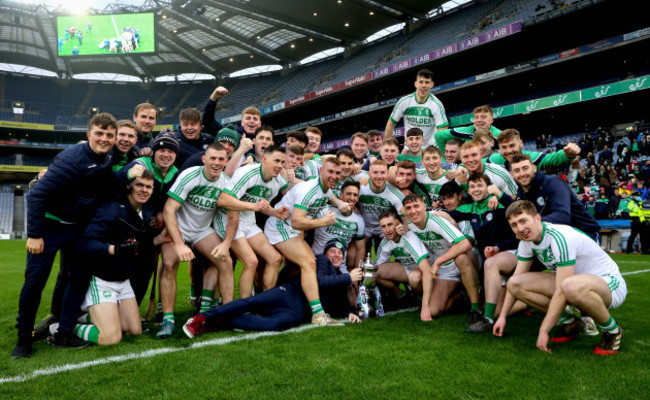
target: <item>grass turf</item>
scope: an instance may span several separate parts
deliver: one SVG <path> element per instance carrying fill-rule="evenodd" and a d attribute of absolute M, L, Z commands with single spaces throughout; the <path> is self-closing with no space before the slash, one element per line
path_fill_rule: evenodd
<path fill-rule="evenodd" d="M 0 379 L 24 375 L 27 381 L 0 383 L 0 398 L 68 398 L 73 395 L 100 398 L 292 398 L 418 398 L 425 396 L 436 398 L 579 398 L 646 398 L 650 374 L 650 337 L 642 310 L 649 299 L 650 273 L 627 275 L 628 296 L 624 304 L 613 313 L 625 331 L 620 355 L 602 358 L 591 353 L 599 337 L 580 337 L 571 343 L 551 344 L 554 354 L 542 353 L 535 348 L 536 334 L 543 315 L 510 317 L 504 338 L 463 333 L 465 315 L 451 315 L 427 323 L 419 322 L 418 312 L 406 312 L 339 328 L 326 327 L 194 348 L 194 344 L 217 339 L 249 337 L 250 333 L 218 332 L 188 340 L 179 327 L 192 314 L 186 300 L 189 291 L 186 267 L 179 270 L 179 289 L 176 314 L 178 331 L 170 340 L 158 341 L 149 332 L 138 337 L 126 337 L 120 345 L 104 347 L 95 346 L 84 350 L 54 349 L 44 342 L 36 343 L 32 359 L 11 360 L 9 355 L 16 341 L 15 319 L 25 260 L 24 241 L 0 241 L 0 280 L 4 289 L 0 296 Z M 94 366 L 36 377 L 33 372 L 73 364 L 163 349 L 176 350 L 164 354 Z M 646 256 L 614 255 L 623 272 L 647 269 L 650 264 Z M 48 313 L 56 265 L 42 299 L 37 321 Z"/>
<path fill-rule="evenodd" d="M 100 55 L 109 54 L 108 49 L 103 50 L 99 48 L 99 44 L 108 39 L 117 38 L 122 32 L 122 27 L 134 27 L 139 30 L 140 40 L 140 47 L 133 49 L 133 53 L 148 53 L 156 51 L 154 29 L 155 20 L 153 14 L 149 13 L 138 13 L 136 14 L 98 15 L 86 16 L 63 16 L 57 18 L 57 40 L 62 37 L 65 39 L 64 29 L 74 27 L 83 31 L 83 35 L 82 44 L 79 44 L 78 37 L 70 37 L 63 45 L 58 54 L 60 56 L 72 56 L 73 47 L 76 46 L 79 50 L 79 55 Z M 87 32 L 87 24 L 90 20 L 92 24 L 91 34 Z"/>

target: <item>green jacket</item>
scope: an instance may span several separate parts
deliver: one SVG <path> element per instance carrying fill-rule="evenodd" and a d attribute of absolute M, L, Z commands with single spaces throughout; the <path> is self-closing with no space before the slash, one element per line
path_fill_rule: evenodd
<path fill-rule="evenodd" d="M 475 128 L 472 124 L 471 126 L 461 127 L 442 130 L 435 132 L 435 138 L 436 144 L 442 152 L 443 157 L 443 161 L 446 161 L 444 157 L 445 149 L 447 142 L 453 139 L 457 139 L 463 142 L 472 141 Z M 495 139 L 496 139 L 501 130 L 491 125 L 490 129 Z"/>

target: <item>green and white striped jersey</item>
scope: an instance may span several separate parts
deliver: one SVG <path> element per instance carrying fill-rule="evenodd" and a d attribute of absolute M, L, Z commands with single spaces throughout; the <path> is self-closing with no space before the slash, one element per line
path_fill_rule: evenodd
<path fill-rule="evenodd" d="M 420 229 L 413 223 L 409 221 L 409 230 L 414 233 L 422 241 L 429 251 L 431 256 L 432 261 L 446 252 L 455 244 L 467 238 L 461 232 L 448 221 L 443 218 L 433 215 L 428 212 L 424 228 Z M 454 260 L 450 260 L 447 264 L 451 263 Z"/>
<path fill-rule="evenodd" d="M 412 128 L 420 128 L 423 132 L 424 141 L 423 148 L 431 145 L 436 146 L 434 135 L 438 128 L 446 126 L 449 124 L 447 119 L 445 110 L 443 105 L 436 96 L 430 94 L 424 103 L 418 103 L 416 93 L 414 93 L 403 97 L 397 102 L 390 116 L 390 120 L 396 124 L 403 118 L 404 120 L 404 128 L 405 132 Z"/>
<path fill-rule="evenodd" d="M 168 196 L 183 204 L 177 212 L 178 227 L 182 233 L 202 232 L 209 228 L 212 222 L 213 215 L 220 210 L 218 207 L 218 199 L 222 191 L 227 185 L 229 179 L 226 174 L 221 173 L 215 181 L 208 180 L 205 176 L 203 166 L 195 166 L 182 171 L 168 192 Z"/>
<path fill-rule="evenodd" d="M 425 168 L 416 168 L 416 180 L 426 188 L 428 194 L 431 201 L 435 201 L 439 200 L 439 194 L 440 188 L 446 183 L 451 181 L 445 177 L 445 173 L 436 179 L 432 179 Z"/>
<path fill-rule="evenodd" d="M 264 199 L 269 202 L 288 186 L 288 183 L 281 175 L 266 182 L 262 176 L 262 164 L 251 164 L 237 169 L 230 180 L 224 192 L 225 192 L 242 201 L 252 203 L 256 203 Z M 240 224 L 254 225 L 256 223 L 255 218 L 255 213 L 252 211 L 239 211 Z"/>
<path fill-rule="evenodd" d="M 402 207 L 402 201 L 404 197 L 400 190 L 388 183 L 387 183 L 382 191 L 378 192 L 373 191 L 370 184 L 366 186 L 361 186 L 359 201 L 357 204 L 366 225 L 366 231 L 373 230 L 376 232 L 379 228 L 379 215 L 384 211 L 394 207 L 399 212 Z"/>
<path fill-rule="evenodd" d="M 517 258 L 523 261 L 530 261 L 535 257 L 551 271 L 556 271 L 557 267 L 575 266 L 575 274 L 586 273 L 601 276 L 612 275 L 620 273 L 618 266 L 600 247 L 594 240 L 579 230 L 570 226 L 543 222 L 543 230 L 541 239 L 538 244 L 531 241 L 520 241 L 517 251 Z"/>
<path fill-rule="evenodd" d="M 394 256 L 396 262 L 400 262 L 404 267 L 417 267 L 422 260 L 430 256 L 427 249 L 420 239 L 412 232 L 408 232 L 400 237 L 398 242 L 384 238 L 377 249 L 377 255 L 376 263 L 381 264 L 389 262 L 391 257 Z"/>

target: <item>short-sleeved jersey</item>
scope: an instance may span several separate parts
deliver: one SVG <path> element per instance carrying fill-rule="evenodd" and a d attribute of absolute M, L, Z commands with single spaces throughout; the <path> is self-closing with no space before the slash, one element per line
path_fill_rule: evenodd
<path fill-rule="evenodd" d="M 429 251 L 433 260 L 446 252 L 450 247 L 466 238 L 461 232 L 448 221 L 443 218 L 433 215 L 427 211 L 427 216 L 425 225 L 422 230 L 410 221 L 408 225 L 411 232 L 415 233 L 417 237 L 421 240 Z M 454 261 L 450 260 L 447 264 Z"/>
<path fill-rule="evenodd" d="M 332 188 L 332 192 L 337 196 L 340 196 L 340 193 L 342 189 L 343 184 L 344 184 L 349 181 L 353 181 L 358 182 L 362 179 L 364 178 L 368 178 L 368 172 L 366 171 L 361 171 L 360 173 L 355 175 L 351 175 L 344 179 L 342 179 Z"/>
<path fill-rule="evenodd" d="M 417 266 L 424 259 L 430 256 L 427 249 L 420 239 L 412 232 L 407 232 L 405 235 L 401 236 L 398 242 L 384 238 L 377 249 L 378 256 L 376 260 L 376 264 L 382 264 L 390 261 L 391 256 L 394 256 L 396 262 L 400 263 L 406 267 L 412 267 Z"/>
<path fill-rule="evenodd" d="M 499 165 L 493 164 L 483 163 L 483 173 L 489 177 L 492 183 L 498 187 L 503 193 L 510 195 L 516 195 L 517 191 L 517 185 L 515 180 L 505 168 Z M 460 184 L 460 185 L 466 193 L 468 187 L 467 183 Z"/>
<path fill-rule="evenodd" d="M 542 222 L 543 226 L 542 238 L 538 244 L 531 241 L 520 241 L 517 252 L 518 260 L 529 261 L 535 257 L 551 271 L 566 266 L 575 266 L 575 274 L 586 273 L 601 276 L 618 274 L 620 272 L 616 263 L 600 247 L 594 240 L 579 230 L 567 225 L 554 224 Z"/>
<path fill-rule="evenodd" d="M 181 172 L 174 184 L 170 189 L 168 193 L 169 196 L 182 204 L 177 213 L 177 217 L 179 229 L 184 233 L 197 232 L 201 232 L 209 228 L 213 217 L 218 209 L 218 199 L 223 189 L 227 186 L 228 178 L 226 174 L 221 173 L 218 179 L 211 181 L 205 177 L 203 165 L 189 168 Z"/>
<path fill-rule="evenodd" d="M 225 192 L 242 201 L 252 203 L 256 203 L 264 199 L 269 202 L 288 186 L 288 182 L 281 176 L 265 181 L 262 175 L 262 164 L 251 164 L 237 169 L 230 180 L 228 185 L 224 191 Z M 255 215 L 254 211 L 239 211 L 240 220 L 240 224 L 244 223 L 250 225 L 255 225 Z"/>
<path fill-rule="evenodd" d="M 312 159 L 306 161 L 304 166 L 299 166 L 301 167 L 296 168 L 295 173 L 296 177 L 301 180 L 305 181 L 319 177 L 320 169 L 323 163 L 319 163 L 320 159 L 316 160 Z"/>
<path fill-rule="evenodd" d="M 397 102 L 390 116 L 390 120 L 396 124 L 403 118 L 404 120 L 404 128 L 405 132 L 412 128 L 420 128 L 423 132 L 424 142 L 423 149 L 431 145 L 436 146 L 434 135 L 438 128 L 449 125 L 444 107 L 440 101 L 431 93 L 424 103 L 418 103 L 416 93 L 414 93 L 403 97 Z"/>
<path fill-rule="evenodd" d="M 379 216 L 382 212 L 394 207 L 398 212 L 402 207 L 402 201 L 404 197 L 398 189 L 387 182 L 384 188 L 381 192 L 374 192 L 370 184 L 366 186 L 361 186 L 359 201 L 357 204 L 366 225 L 366 229 L 375 229 L 379 228 Z"/>
<path fill-rule="evenodd" d="M 446 183 L 451 181 L 445 177 L 446 170 L 439 178 L 435 179 L 430 178 L 429 174 L 425 168 L 417 168 L 416 171 L 416 180 L 426 188 L 429 197 L 432 202 L 439 200 L 439 192 L 441 187 Z"/>
<path fill-rule="evenodd" d="M 321 210 L 327 207 L 330 199 L 333 195 L 332 190 L 325 190 L 321 183 L 320 179 L 313 179 L 308 181 L 299 183 L 294 186 L 285 194 L 280 202 L 276 206 L 276 208 L 287 207 L 293 215 L 294 207 L 307 211 L 307 217 L 312 219 L 317 218 Z"/>
<path fill-rule="evenodd" d="M 349 215 L 345 216 L 335 207 L 330 206 L 320 212 L 318 218 L 323 218 L 328 211 L 332 211 L 336 216 L 336 222 L 333 226 L 322 227 L 315 229 L 312 249 L 315 255 L 322 254 L 325 246 L 328 241 L 332 239 L 338 239 L 348 246 L 354 240 L 363 239 L 365 226 L 363 219 L 359 214 L 353 212 Z"/>

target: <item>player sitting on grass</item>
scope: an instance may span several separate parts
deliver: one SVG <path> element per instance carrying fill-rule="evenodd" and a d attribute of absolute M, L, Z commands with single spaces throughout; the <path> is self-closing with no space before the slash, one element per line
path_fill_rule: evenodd
<path fill-rule="evenodd" d="M 430 304 L 433 285 L 432 277 L 438 275 L 437 266 L 432 268 L 429 259 L 429 251 L 414 232 L 407 232 L 403 235 L 397 234 L 397 229 L 400 224 L 400 219 L 395 210 L 386 210 L 379 215 L 379 223 L 384 237 L 377 250 L 376 262 L 378 266 L 377 280 L 380 285 L 389 288 L 394 289 L 401 283 L 407 284 L 422 295 L 421 312 L 420 317 L 422 321 L 432 321 L 432 314 L 430 308 Z M 396 262 L 389 262 L 393 255 Z"/>
<path fill-rule="evenodd" d="M 227 329 L 239 329 L 253 331 L 278 331 L 287 329 L 309 321 L 310 307 L 302 288 L 300 272 L 291 267 L 285 267 L 278 278 L 282 283 L 275 287 L 255 296 L 236 300 L 222 306 L 214 308 L 190 318 L 182 328 L 189 339 L 206 332 Z M 323 306 L 326 311 L 338 316 L 346 316 L 349 322 L 357 323 L 362 321 L 351 310 L 345 296 L 348 287 L 352 281 L 360 281 L 362 274 L 358 268 L 349 275 L 337 272 L 343 258 L 342 244 L 332 239 L 325 248 L 325 254 L 317 256 L 318 268 L 318 285 L 326 295 L 323 299 Z M 333 319 L 331 324 L 343 325 Z"/>
<path fill-rule="evenodd" d="M 520 240 L 517 254 L 518 262 L 513 276 L 508 283 L 508 292 L 505 299 L 502 312 L 493 329 L 495 335 L 502 336 L 506 325 L 506 315 L 517 298 L 532 306 L 547 313 L 538 332 L 537 346 L 541 351 L 552 352 L 548 347 L 549 333 L 556 323 L 560 325 L 551 341 L 558 343 L 571 340 L 582 330 L 582 321 L 566 310 L 565 305 L 571 304 L 592 317 L 599 325 L 603 333 L 600 343 L 594 350 L 594 354 L 607 355 L 618 353 L 623 332 L 608 310 L 619 307 L 625 299 L 627 292 L 627 287 L 616 263 L 592 240 L 580 231 L 570 226 L 542 222 L 533 202 L 521 200 L 509 206 L 506 213 L 510 226 Z M 541 262 L 553 273 L 529 272 L 534 257 Z"/>

